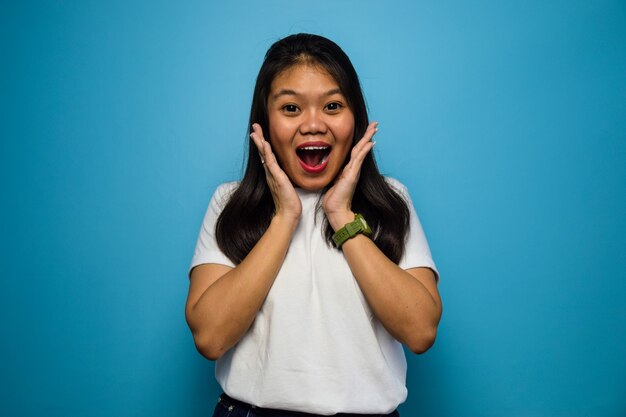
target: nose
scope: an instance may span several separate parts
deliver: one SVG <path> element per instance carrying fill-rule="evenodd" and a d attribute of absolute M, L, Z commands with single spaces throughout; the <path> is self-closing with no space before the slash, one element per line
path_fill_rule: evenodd
<path fill-rule="evenodd" d="M 322 112 L 318 110 L 311 110 L 306 112 L 303 116 L 302 122 L 299 128 L 301 134 L 315 135 L 316 134 L 325 134 L 327 130 L 327 126 L 324 120 L 324 116 Z"/>

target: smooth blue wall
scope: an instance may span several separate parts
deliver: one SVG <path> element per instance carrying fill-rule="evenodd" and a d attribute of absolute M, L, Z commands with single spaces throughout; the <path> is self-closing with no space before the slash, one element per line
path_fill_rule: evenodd
<path fill-rule="evenodd" d="M 359 71 L 373 119 L 381 121 L 376 154 L 384 173 L 401 179 L 411 190 L 439 268 L 445 309 L 436 346 L 425 355 L 409 357 L 409 399 L 401 408 L 402 416 L 626 416 L 626 59 L 626 4 L 622 1 L 472 1 L 395 2 L 341 0 L 308 2 L 20 1 L 0 5 L 0 118 L 1 259 L 0 264 L 0 413 L 4 416 L 209 416 L 219 389 L 213 379 L 213 365 L 196 354 L 183 314 L 187 285 L 186 272 L 206 205 L 216 184 L 239 177 L 254 77 L 267 47 L 280 37 L 302 30 L 326 35 L 342 45 Z"/>

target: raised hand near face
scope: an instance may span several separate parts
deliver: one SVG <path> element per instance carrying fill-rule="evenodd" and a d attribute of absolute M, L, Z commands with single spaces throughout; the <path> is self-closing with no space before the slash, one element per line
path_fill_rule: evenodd
<path fill-rule="evenodd" d="M 350 159 L 348 163 L 334 181 L 334 185 L 326 192 L 322 202 L 323 207 L 331 227 L 336 230 L 344 226 L 345 224 L 354 220 L 354 214 L 351 210 L 352 199 L 360 174 L 362 164 L 365 157 L 371 150 L 375 144 L 372 140 L 373 136 L 378 130 L 378 122 L 373 122 L 369 124 L 364 135 L 355 146 L 351 149 Z"/>
<path fill-rule="evenodd" d="M 265 140 L 261 126 L 257 122 L 252 125 L 253 131 L 250 135 L 258 150 L 265 172 L 268 185 L 271 191 L 275 206 L 275 215 L 284 217 L 296 221 L 300 219 L 302 208 L 300 200 L 289 178 L 279 165 L 269 142 Z"/>

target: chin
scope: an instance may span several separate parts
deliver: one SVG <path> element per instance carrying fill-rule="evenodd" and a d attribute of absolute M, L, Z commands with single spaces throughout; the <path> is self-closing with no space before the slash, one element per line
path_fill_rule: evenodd
<path fill-rule="evenodd" d="M 298 172 L 293 176 L 290 175 L 291 182 L 297 187 L 307 191 L 317 192 L 322 190 L 331 184 L 332 184 L 337 174 L 336 172 L 328 171 L 313 175 L 308 173 L 302 172 Z"/>
<path fill-rule="evenodd" d="M 321 179 L 308 179 L 292 181 L 298 187 L 304 190 L 314 192 L 320 191 L 330 184 L 331 180 L 326 180 L 319 178 Z"/>

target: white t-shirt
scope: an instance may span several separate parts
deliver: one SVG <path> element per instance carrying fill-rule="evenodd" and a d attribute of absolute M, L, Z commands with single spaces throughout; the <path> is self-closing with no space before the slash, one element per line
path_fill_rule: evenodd
<path fill-rule="evenodd" d="M 232 397 L 256 406 L 328 415 L 339 413 L 389 413 L 406 399 L 406 361 L 401 344 L 392 337 L 372 313 L 341 251 L 329 246 L 322 232 L 323 210 L 317 209 L 320 194 L 296 189 L 302 203 L 302 215 L 281 268 L 251 327 L 241 340 L 216 362 L 216 377 L 225 393 Z M 215 222 L 237 183 L 226 183 L 218 187 L 210 203 L 201 228 L 191 266 L 213 263 L 235 266 L 218 248 L 215 238 Z M 405 187 L 393 179 L 386 180 L 405 197 L 410 209 L 410 229 L 404 256 L 398 265 L 403 268 L 428 267 L 437 272 L 423 231 Z"/>

